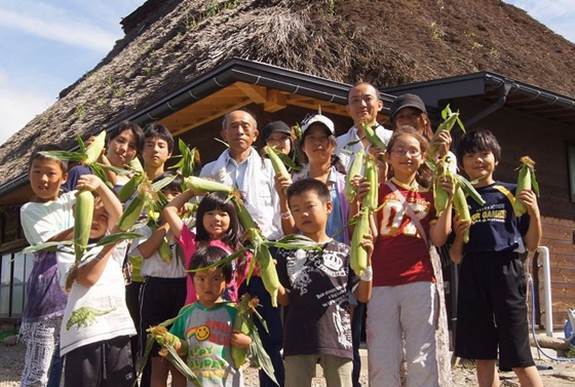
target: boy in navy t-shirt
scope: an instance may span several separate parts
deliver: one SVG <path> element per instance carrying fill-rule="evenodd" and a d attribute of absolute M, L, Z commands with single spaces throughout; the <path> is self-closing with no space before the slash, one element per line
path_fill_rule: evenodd
<path fill-rule="evenodd" d="M 521 385 L 543 386 L 533 361 L 530 349 L 526 299 L 526 283 L 522 256 L 526 251 L 538 248 L 541 236 L 541 219 L 535 194 L 528 189 L 517 193 L 515 184 L 496 182 L 493 178 L 493 172 L 500 159 L 501 149 L 493 134 L 485 129 L 465 134 L 458 148 L 457 157 L 470 180 L 478 180 L 476 187 L 486 203 L 483 207 L 470 200 L 471 223 L 455 219 L 455 239 L 450 251 L 451 259 L 456 263 L 461 262 L 458 302 L 458 315 L 455 346 L 455 355 L 464 358 L 475 359 L 479 386 L 498 385 L 498 374 L 495 367 L 499 352 L 499 369 L 512 370 L 517 374 Z M 514 200 L 522 201 L 528 213 L 519 218 L 515 217 L 512 204 Z M 464 243 L 464 232 L 469 228 L 469 243 Z"/>

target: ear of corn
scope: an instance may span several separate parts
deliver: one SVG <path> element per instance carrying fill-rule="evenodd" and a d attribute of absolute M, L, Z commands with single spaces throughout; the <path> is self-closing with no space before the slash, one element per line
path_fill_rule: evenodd
<path fill-rule="evenodd" d="M 79 192 L 76 197 L 75 212 L 74 235 L 74 247 L 76 259 L 76 263 L 80 261 L 86 249 L 89 240 L 92 223 L 94 208 L 94 197 L 92 192 L 84 190 Z"/>
<path fill-rule="evenodd" d="M 486 203 L 479 193 L 467 179 L 460 175 L 455 175 L 457 185 L 462 188 L 466 196 L 468 196 L 474 200 L 478 204 L 481 206 L 485 205 Z"/>
<path fill-rule="evenodd" d="M 355 198 L 356 190 L 352 183 L 354 176 L 361 176 L 361 172 L 364 161 L 365 152 L 361 150 L 356 153 L 354 159 L 348 172 L 346 175 L 345 191 L 345 195 L 348 201 L 351 201 Z"/>
<path fill-rule="evenodd" d="M 516 190 L 516 195 L 517 195 L 524 190 L 533 190 L 538 196 L 539 192 L 539 188 L 535 178 L 534 169 L 535 162 L 527 156 L 525 156 L 520 159 L 521 163 L 519 170 L 517 183 Z M 519 217 L 526 213 L 526 209 L 524 205 L 516 198 L 513 203 L 513 207 L 515 216 Z M 535 190 L 534 187 L 538 187 Z M 532 183 L 535 181 L 535 184 Z"/>
<path fill-rule="evenodd" d="M 365 179 L 370 183 L 370 188 L 367 194 L 364 199 L 363 204 L 369 211 L 373 211 L 377 208 L 378 200 L 378 172 L 376 163 L 373 157 L 370 156 L 366 158 L 365 167 Z"/>
<path fill-rule="evenodd" d="M 365 235 L 370 233 L 369 222 L 369 212 L 367 208 L 363 208 L 360 213 L 353 232 L 351 244 L 351 248 L 350 265 L 352 269 L 357 276 L 360 276 L 367 267 L 367 253 L 361 244 L 362 241 Z"/>
<path fill-rule="evenodd" d="M 465 195 L 461 187 L 457 186 L 455 190 L 453 199 L 454 207 L 455 211 L 459 217 L 460 220 L 471 221 L 471 217 Z M 467 243 L 469 240 L 469 229 L 467 229 L 464 236 L 464 243 Z"/>
<path fill-rule="evenodd" d="M 233 331 L 250 336 L 252 332 L 254 325 L 252 317 L 253 309 L 250 303 L 252 300 L 249 294 L 245 293 L 240 299 L 237 309 L 237 313 L 233 325 Z M 234 368 L 238 369 L 245 363 L 247 355 L 247 348 L 240 348 L 233 346 L 231 348 L 231 355 L 234 367 Z M 257 298 L 255 298 L 256 302 L 257 304 Z M 253 307 L 255 310 L 255 305 Z"/>
<path fill-rule="evenodd" d="M 281 175 L 285 177 L 289 177 L 290 176 L 285 165 L 278 155 L 276 151 L 273 147 L 266 145 L 263 149 L 268 156 L 270 160 L 275 173 Z"/>
<path fill-rule="evenodd" d="M 84 161 L 84 164 L 88 165 L 92 164 L 96 162 L 100 156 L 105 146 L 106 131 L 104 129 L 96 136 L 90 145 L 87 146 L 85 151 L 86 157 Z"/>
<path fill-rule="evenodd" d="M 127 201 L 136 191 L 144 179 L 144 174 L 135 174 L 120 190 L 118 193 L 119 200 L 123 203 Z"/>
<path fill-rule="evenodd" d="M 184 189 L 188 189 L 192 188 L 196 191 L 207 192 L 219 192 L 232 193 L 234 188 L 225 184 L 210 180 L 198 177 L 192 176 L 188 177 L 184 178 Z"/>
<path fill-rule="evenodd" d="M 119 230 L 124 231 L 128 231 L 136 222 L 139 218 L 141 214 L 143 208 L 146 201 L 146 197 L 145 193 L 141 192 L 138 196 L 136 196 L 124 211 L 119 221 L 118 226 Z"/>
<path fill-rule="evenodd" d="M 376 147 L 382 151 L 383 152 L 385 152 L 386 148 L 386 146 L 376 133 L 375 129 L 376 127 L 374 126 L 372 127 L 367 124 L 363 125 L 365 136 L 370 143 L 372 145 Z"/>
<path fill-rule="evenodd" d="M 277 307 L 277 296 L 280 284 L 276 268 L 276 266 L 266 245 L 260 245 L 255 257 L 260 268 L 260 275 L 265 288 L 270 295 L 272 307 Z"/>
<path fill-rule="evenodd" d="M 252 262 L 254 262 L 260 267 L 260 275 L 266 289 L 270 295 L 272 306 L 277 308 L 277 295 L 280 284 L 275 265 L 268 248 L 266 244 L 267 241 L 261 233 L 259 228 L 245 207 L 241 202 L 239 198 L 232 196 L 232 200 L 238 214 L 238 217 L 252 245 L 254 251 L 254 255 Z M 251 263 L 246 281 L 250 279 L 254 267 Z"/>

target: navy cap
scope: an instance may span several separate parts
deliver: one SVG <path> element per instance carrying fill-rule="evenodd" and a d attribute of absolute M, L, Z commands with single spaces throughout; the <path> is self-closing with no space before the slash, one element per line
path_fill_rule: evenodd
<path fill-rule="evenodd" d="M 408 107 L 416 108 L 417 109 L 424 113 L 427 113 L 425 105 L 421 98 L 417 95 L 407 93 L 409 94 L 403 94 L 397 97 L 393 102 L 390 111 L 390 117 L 392 121 L 396 114 L 402 109 Z"/>
<path fill-rule="evenodd" d="M 267 123 L 262 129 L 262 136 L 264 140 L 265 141 L 272 133 L 277 132 L 284 133 L 291 136 L 292 135 L 292 131 L 291 129 L 285 122 L 281 121 L 274 121 Z"/>

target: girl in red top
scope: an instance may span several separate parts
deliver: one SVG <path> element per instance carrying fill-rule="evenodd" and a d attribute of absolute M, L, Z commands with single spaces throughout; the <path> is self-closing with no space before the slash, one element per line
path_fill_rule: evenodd
<path fill-rule="evenodd" d="M 444 244 L 451 229 L 451 196 L 447 210 L 437 217 L 434 211 L 432 192 L 419 177 L 428 145 L 427 140 L 413 129 L 405 127 L 395 132 L 387 147 L 386 160 L 391 168 L 393 178 L 379 186 L 379 204 L 383 207 L 376 215 L 377 235 L 373 256 L 373 295 L 368 305 L 367 320 L 367 339 L 369 354 L 369 379 L 371 385 L 400 386 L 400 366 L 404 349 L 407 365 L 407 386 L 439 386 L 434 334 L 438 309 L 434 275 L 429 253 L 429 243 L 439 246 Z M 453 184 L 446 181 L 441 184 L 450 192 Z"/>

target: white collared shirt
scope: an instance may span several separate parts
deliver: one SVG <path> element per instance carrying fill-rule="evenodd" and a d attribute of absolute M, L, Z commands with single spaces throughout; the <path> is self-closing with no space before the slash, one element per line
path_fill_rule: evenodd
<path fill-rule="evenodd" d="M 347 133 L 337 137 L 336 142 L 336 149 L 335 153 L 339 158 L 347 171 L 351 165 L 355 154 L 361 150 L 366 150 L 357 133 L 358 131 L 354 125 Z M 376 134 L 383 143 L 387 144 L 391 138 L 393 131 L 385 128 L 381 125 L 377 124 L 375 131 Z"/>
<path fill-rule="evenodd" d="M 283 235 L 281 227 L 279 212 L 279 201 L 274 185 L 274 172 L 269 159 L 263 159 L 253 147 L 248 158 L 238 164 L 230 155 L 228 149 L 216 160 L 205 165 L 200 172 L 200 177 L 209 177 L 222 183 L 231 185 L 240 190 L 245 201 L 246 207 L 259 226 L 264 236 L 270 239 L 278 239 Z"/>

